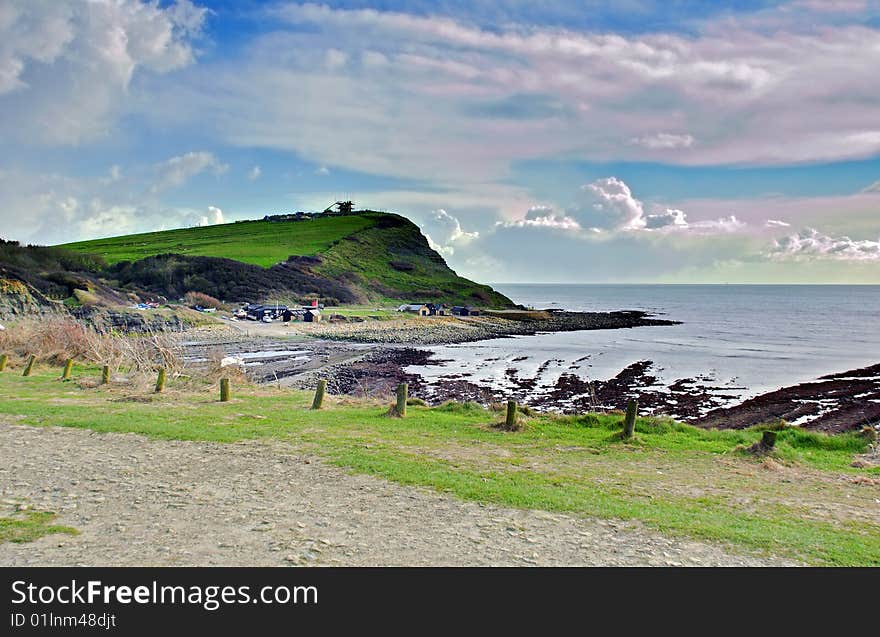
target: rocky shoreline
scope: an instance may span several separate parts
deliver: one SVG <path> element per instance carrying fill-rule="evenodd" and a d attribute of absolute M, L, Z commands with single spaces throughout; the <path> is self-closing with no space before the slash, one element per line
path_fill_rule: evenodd
<path fill-rule="evenodd" d="M 632 310 L 609 312 L 553 312 L 549 317 L 531 320 L 517 320 L 493 316 L 465 317 L 429 317 L 386 320 L 382 321 L 299 324 L 292 328 L 296 333 L 326 340 L 378 344 L 435 345 L 453 344 L 516 336 L 532 335 L 540 333 L 606 329 L 614 329 L 681 324 L 677 321 L 656 318 L 645 312 Z"/>
<path fill-rule="evenodd" d="M 801 427 L 833 433 L 880 425 L 880 365 L 828 376 L 812 382 L 786 387 L 741 402 L 742 387 L 720 386 L 709 377 L 680 378 L 663 385 L 652 360 L 634 361 L 612 377 L 588 381 L 572 371 L 565 371 L 547 383 L 541 375 L 553 361 L 540 364 L 536 376 L 523 376 L 513 363 L 504 372 L 504 388 L 471 381 L 468 374 L 451 372 L 431 381 L 407 371 L 410 367 L 443 364 L 425 346 L 582 329 L 608 329 L 677 324 L 673 321 L 653 318 L 641 312 L 563 313 L 540 321 L 519 321 L 489 317 L 466 319 L 403 319 L 318 326 L 295 327 L 295 339 L 227 333 L 199 346 L 202 355 L 213 348 L 228 354 L 249 352 L 255 357 L 248 365 L 248 375 L 256 381 L 311 390 L 319 378 L 327 380 L 329 392 L 364 397 L 389 397 L 397 383 L 408 382 L 411 396 L 436 404 L 449 400 L 474 401 L 485 405 L 513 399 L 536 410 L 566 413 L 622 409 L 630 399 L 636 399 L 643 414 L 667 415 L 706 428 L 741 428 L 782 419 Z"/>

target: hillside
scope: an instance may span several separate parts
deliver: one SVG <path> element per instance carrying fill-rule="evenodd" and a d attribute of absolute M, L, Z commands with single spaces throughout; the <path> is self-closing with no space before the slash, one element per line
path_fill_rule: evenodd
<path fill-rule="evenodd" d="M 207 226 L 184 228 L 85 241 L 66 244 L 60 246 L 81 253 L 100 255 L 110 265 L 125 261 L 134 261 L 162 254 L 172 254 L 226 258 L 267 268 L 284 261 L 291 255 L 308 256 L 324 252 L 341 239 L 374 225 L 377 219 L 372 215 L 351 215 L 319 218 L 310 221 L 292 222 L 252 221 Z"/>
<path fill-rule="evenodd" d="M 286 302 L 318 298 L 330 304 L 344 304 L 387 301 L 441 301 L 495 307 L 511 307 L 512 301 L 488 287 L 458 276 L 430 246 L 416 225 L 400 215 L 367 211 L 351 216 L 317 216 L 310 220 L 252 221 L 165 231 L 64 244 L 58 248 L 102 259 L 106 264 L 100 275 L 115 289 L 179 298 L 189 291 L 202 292 L 226 301 L 263 301 Z"/>

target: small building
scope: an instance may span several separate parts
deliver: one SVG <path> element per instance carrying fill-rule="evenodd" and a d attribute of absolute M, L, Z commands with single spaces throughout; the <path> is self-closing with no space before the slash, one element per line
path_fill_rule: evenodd
<path fill-rule="evenodd" d="M 452 309 L 452 314 L 456 316 L 478 316 L 481 314 L 480 310 L 471 306 L 454 306 Z"/>
<path fill-rule="evenodd" d="M 247 318 L 251 320 L 261 321 L 268 317 L 273 320 L 282 319 L 288 310 L 287 306 L 283 305 L 272 305 L 250 304 L 243 308 Z"/>
<path fill-rule="evenodd" d="M 428 308 L 430 316 L 446 316 L 450 314 L 449 308 L 446 304 L 438 303 L 430 303 L 425 305 Z"/>
<path fill-rule="evenodd" d="M 303 321 L 308 322 L 317 322 L 321 321 L 322 317 L 321 311 L 317 309 L 311 308 L 306 308 L 303 313 Z"/>
<path fill-rule="evenodd" d="M 416 314 L 420 316 L 429 316 L 430 312 L 429 308 L 427 304 L 407 304 L 399 306 L 398 311 L 401 312 Z"/>

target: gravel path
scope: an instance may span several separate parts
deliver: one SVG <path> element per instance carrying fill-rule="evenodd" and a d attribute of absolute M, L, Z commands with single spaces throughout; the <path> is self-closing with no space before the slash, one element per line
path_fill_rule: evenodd
<path fill-rule="evenodd" d="M 0 544 L 0 566 L 25 565 L 365 565 L 785 565 L 783 560 L 734 555 L 715 545 L 666 537 L 633 523 L 579 518 L 561 514 L 479 505 L 422 489 L 399 486 L 373 477 L 350 475 L 278 441 L 253 441 L 226 445 L 184 441 L 156 441 L 132 434 L 101 434 L 79 429 L 29 427 L 0 423 L 0 514 L 8 516 L 22 499 L 37 509 L 58 511 L 60 523 L 80 529 L 80 536 L 52 535 L 27 544 Z"/>

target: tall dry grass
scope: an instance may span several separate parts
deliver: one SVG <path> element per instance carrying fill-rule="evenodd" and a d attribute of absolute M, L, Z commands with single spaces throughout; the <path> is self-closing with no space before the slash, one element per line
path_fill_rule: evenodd
<path fill-rule="evenodd" d="M 149 333 L 141 335 L 100 334 L 90 327 L 68 317 L 61 316 L 26 317 L 10 325 L 0 335 L 0 352 L 9 354 L 14 366 L 33 354 L 39 362 L 60 366 L 68 357 L 80 362 L 108 365 L 115 370 L 123 369 L 138 372 L 152 372 L 164 367 L 172 375 L 178 375 L 183 369 L 182 348 L 174 336 L 162 333 Z"/>

